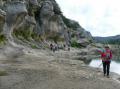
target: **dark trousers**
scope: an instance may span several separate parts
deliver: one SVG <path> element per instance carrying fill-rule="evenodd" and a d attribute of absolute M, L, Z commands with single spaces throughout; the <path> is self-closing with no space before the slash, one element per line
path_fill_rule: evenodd
<path fill-rule="evenodd" d="M 108 77 L 109 76 L 110 66 L 110 61 L 104 61 L 102 62 L 103 64 L 103 68 L 104 76 L 106 73 Z"/>

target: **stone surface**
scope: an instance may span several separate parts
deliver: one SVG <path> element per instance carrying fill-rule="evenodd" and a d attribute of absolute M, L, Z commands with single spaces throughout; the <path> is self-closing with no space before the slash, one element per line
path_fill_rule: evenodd
<path fill-rule="evenodd" d="M 76 38 L 76 40 L 81 46 L 82 44 L 84 48 L 85 47 L 92 42 L 89 41 L 93 39 L 92 38 L 91 34 L 83 29 L 76 21 L 68 19 L 67 18 L 63 16 L 58 4 L 57 4 L 55 0 L 7 0 L 5 1 L 1 0 L 0 3 L 1 4 L 0 11 L 0 26 L 2 34 L 4 34 L 7 39 L 9 42 L 10 43 L 11 41 L 15 43 L 16 40 L 15 35 L 13 38 L 12 34 L 14 34 L 14 32 L 18 35 L 17 37 L 19 40 L 19 36 L 18 38 L 19 34 L 21 37 L 24 36 L 23 39 L 25 38 L 25 40 L 29 40 L 32 42 L 27 42 L 27 44 L 29 43 L 34 45 L 33 42 L 36 43 L 35 41 L 46 44 L 47 41 L 56 42 L 54 43 L 60 42 L 64 43 L 68 46 L 70 46 L 72 39 L 73 38 Z M 72 35 L 76 35 L 73 37 L 72 36 Z M 37 45 L 38 47 L 38 44 L 34 44 Z M 22 36 L 20 34 L 21 32 Z"/>
<path fill-rule="evenodd" d="M 115 74 L 111 73 L 110 78 L 104 77 L 102 71 L 99 69 L 91 68 L 84 64 L 82 61 L 78 60 L 74 60 L 70 59 L 74 55 L 69 55 L 81 51 L 75 49 L 69 52 L 63 51 L 59 51 L 56 57 L 56 53 L 54 54 L 49 51 L 41 50 L 42 51 L 37 50 L 29 49 L 30 52 L 22 56 L 17 56 L 19 57 L 13 59 L 5 58 L 4 60 L 2 56 L 6 56 L 1 54 L 0 55 L 0 73 L 2 69 L 3 70 L 8 74 L 0 77 L 0 89 L 115 89 L 120 89 L 120 85 L 119 76 Z M 68 56 L 63 57 L 60 55 L 64 55 L 66 54 Z"/>

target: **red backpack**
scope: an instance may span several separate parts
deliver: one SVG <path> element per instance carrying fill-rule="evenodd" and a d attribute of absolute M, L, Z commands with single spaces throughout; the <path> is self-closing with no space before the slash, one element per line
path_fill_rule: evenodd
<path fill-rule="evenodd" d="M 105 50 L 105 51 L 104 55 L 106 59 L 111 59 L 111 50 Z"/>

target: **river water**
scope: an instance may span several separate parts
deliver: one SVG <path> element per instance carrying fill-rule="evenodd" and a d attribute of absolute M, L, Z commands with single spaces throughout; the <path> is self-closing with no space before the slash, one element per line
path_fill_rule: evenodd
<path fill-rule="evenodd" d="M 110 70 L 112 72 L 114 72 L 120 75 L 120 59 L 118 60 L 113 60 L 111 61 Z M 102 61 L 99 59 L 93 59 L 89 64 L 89 66 L 97 68 L 102 68 L 102 63 L 101 65 Z"/>

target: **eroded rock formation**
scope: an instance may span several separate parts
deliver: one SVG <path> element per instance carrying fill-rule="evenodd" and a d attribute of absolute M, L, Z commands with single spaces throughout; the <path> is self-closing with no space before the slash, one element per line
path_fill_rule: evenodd
<path fill-rule="evenodd" d="M 16 38 L 19 39 L 23 39 L 20 41 L 27 40 L 23 42 L 27 42 L 30 44 L 34 44 L 38 46 L 40 46 L 37 44 L 39 44 L 51 41 L 56 43 L 61 42 L 65 43 L 66 45 L 70 45 L 73 41 L 71 40 L 75 40 L 77 43 L 82 45 L 83 46 L 87 46 L 90 42 L 92 39 L 92 38 L 91 34 L 83 29 L 76 21 L 70 20 L 63 16 L 63 15 L 58 5 L 55 0 L 0 0 L 0 30 L 1 34 L 5 36 L 9 44 L 14 45 L 16 42 Z"/>

